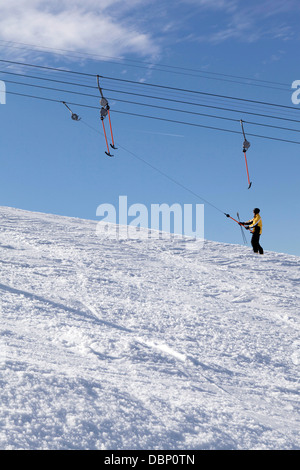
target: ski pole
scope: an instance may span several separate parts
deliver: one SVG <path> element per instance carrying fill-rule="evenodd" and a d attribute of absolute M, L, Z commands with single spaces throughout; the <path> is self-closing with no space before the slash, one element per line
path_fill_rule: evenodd
<path fill-rule="evenodd" d="M 109 121 L 110 129 L 111 133 L 112 143 L 111 147 L 115 149 L 116 149 L 115 144 L 114 146 L 114 141 L 112 129 L 111 120 L 109 109 L 107 109 L 108 113 Z"/>
<path fill-rule="evenodd" d="M 110 154 L 108 143 L 105 129 L 104 121 L 105 120 L 101 119 L 103 127 L 104 135 L 106 143 L 107 148 L 107 152 L 104 152 L 109 156 L 114 156 Z"/>
<path fill-rule="evenodd" d="M 247 174 L 248 182 L 248 188 L 249 190 L 253 182 L 250 182 L 248 166 L 246 154 L 246 152 L 249 148 L 250 147 L 250 143 L 246 138 L 246 137 L 243 125 L 243 121 L 241 120 L 240 119 L 240 123 L 241 125 L 242 131 L 244 138 L 243 149 L 245 160 Z"/>
<path fill-rule="evenodd" d="M 246 245 L 247 244 L 247 240 L 245 234 L 243 230 L 242 224 L 240 224 L 240 226 L 242 236 L 244 244 Z M 237 216 L 239 223 L 240 223 L 240 217 L 238 212 L 237 211 Z"/>
<path fill-rule="evenodd" d="M 252 182 L 250 182 L 248 167 L 246 155 L 246 150 L 244 153 L 246 167 L 248 182 L 248 188 L 249 190 L 252 184 Z"/>

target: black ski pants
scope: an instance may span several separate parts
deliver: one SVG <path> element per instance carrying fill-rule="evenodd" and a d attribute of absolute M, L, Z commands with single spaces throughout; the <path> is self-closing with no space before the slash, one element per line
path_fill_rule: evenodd
<path fill-rule="evenodd" d="M 263 249 L 259 243 L 260 235 L 258 232 L 254 232 L 251 239 L 251 244 L 255 253 L 258 253 L 263 254 L 264 253 Z"/>

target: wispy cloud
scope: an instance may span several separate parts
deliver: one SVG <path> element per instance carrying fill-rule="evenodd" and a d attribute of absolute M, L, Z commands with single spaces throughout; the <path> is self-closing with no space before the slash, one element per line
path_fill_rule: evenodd
<path fill-rule="evenodd" d="M 180 0 L 181 3 L 189 4 L 195 6 L 199 8 L 203 8 L 216 11 L 218 10 L 229 11 L 233 11 L 237 9 L 239 2 L 239 0 Z"/>
<path fill-rule="evenodd" d="M 193 4 L 195 8 L 198 8 L 199 18 L 203 12 L 213 11 L 215 20 L 212 22 L 208 21 L 201 30 L 200 34 L 195 31 L 186 36 L 188 40 L 207 42 L 214 44 L 218 44 L 230 40 L 238 40 L 244 42 L 254 42 L 264 38 L 268 38 L 284 40 L 292 39 L 297 35 L 298 28 L 295 23 L 293 27 L 289 22 L 294 15 L 300 13 L 300 5 L 298 1 L 294 0 L 265 0 L 263 1 L 253 0 L 249 3 L 239 0 L 181 0 L 181 2 L 188 4 Z"/>

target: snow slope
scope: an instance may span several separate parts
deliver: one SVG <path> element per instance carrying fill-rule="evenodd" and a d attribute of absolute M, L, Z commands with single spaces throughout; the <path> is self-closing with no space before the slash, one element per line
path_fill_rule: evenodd
<path fill-rule="evenodd" d="M 300 362 L 299 315 L 299 257 L 269 252 L 262 256 L 254 255 L 249 247 L 206 242 L 148 238 L 146 229 L 137 240 L 115 239 L 113 226 L 96 230 L 97 222 L 36 213 L 3 207 L 0 211 L 0 286 L 1 304 L 0 342 L 1 398 L 0 421 L 0 449 L 299 449 L 299 366 Z"/>

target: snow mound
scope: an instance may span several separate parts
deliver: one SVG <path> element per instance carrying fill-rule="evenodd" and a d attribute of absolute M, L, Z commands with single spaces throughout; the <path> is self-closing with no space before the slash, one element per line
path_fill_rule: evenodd
<path fill-rule="evenodd" d="M 149 237 L 145 229 L 137 239 L 115 238 L 115 226 L 102 227 L 96 222 L 1 207 L 0 212 L 0 302 L 1 312 L 0 335 L 1 400 L 0 417 L 0 445 L 1 449 L 252 449 L 299 449 L 299 366 L 300 362 L 299 315 L 299 257 L 269 252 L 261 256 L 253 254 L 250 248 L 213 242 Z"/>

